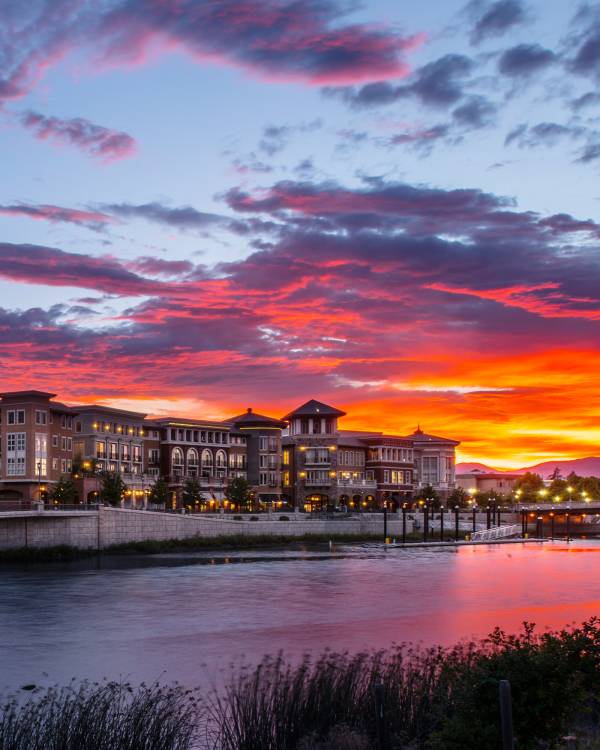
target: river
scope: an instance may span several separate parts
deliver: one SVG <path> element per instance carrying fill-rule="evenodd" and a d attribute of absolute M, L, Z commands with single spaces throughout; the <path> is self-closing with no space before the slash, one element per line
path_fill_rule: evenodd
<path fill-rule="evenodd" d="M 600 614 L 600 542 L 580 540 L 572 543 L 521 544 L 454 548 L 386 549 L 379 545 L 313 546 L 264 551 L 123 557 L 0 568 L 0 692 L 11 691 L 24 684 L 48 685 L 82 679 L 121 678 L 137 682 L 144 680 L 178 681 L 190 686 L 219 682 L 234 665 L 282 650 L 293 657 L 308 652 L 385 647 L 403 641 L 449 644 L 461 639 L 486 635 L 497 625 L 515 631 L 523 620 L 536 622 L 540 628 L 561 626 Z"/>

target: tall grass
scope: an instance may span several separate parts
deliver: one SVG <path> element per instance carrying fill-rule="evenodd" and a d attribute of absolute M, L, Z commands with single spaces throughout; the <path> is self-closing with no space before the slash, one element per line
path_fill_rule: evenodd
<path fill-rule="evenodd" d="M 73 685 L 60 689 L 52 688 L 31 696 L 28 700 L 9 699 L 3 706 L 0 721 L 0 750 L 190 750 L 197 738 L 200 722 L 199 703 L 193 693 L 178 686 L 142 685 L 134 689 L 127 683 L 105 682 L 92 684 L 85 683 L 77 687 Z"/>
<path fill-rule="evenodd" d="M 226 687 L 210 694 L 201 702 L 198 692 L 155 684 L 133 688 L 127 684 L 107 682 L 47 690 L 26 700 L 9 700 L 0 710 L 0 750 L 375 750 L 382 728 L 388 750 L 493 750 L 501 747 L 498 687 L 500 679 L 508 679 L 512 686 L 515 733 L 519 750 L 566 748 L 563 736 L 577 733 L 580 748 L 597 748 L 600 744 L 600 620 L 595 618 L 581 625 L 556 632 L 537 633 L 527 622 L 516 636 L 497 630 L 482 642 L 424 649 L 398 645 L 389 650 L 354 654 L 326 653 L 314 661 L 307 657 L 294 663 L 279 655 L 238 671 Z M 374 695 L 377 684 L 383 684 L 385 727 L 376 727 Z"/>

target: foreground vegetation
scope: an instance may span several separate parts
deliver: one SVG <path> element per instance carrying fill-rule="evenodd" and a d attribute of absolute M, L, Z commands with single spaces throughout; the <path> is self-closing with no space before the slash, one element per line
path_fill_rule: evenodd
<path fill-rule="evenodd" d="M 498 695 L 499 680 L 508 679 L 512 685 L 515 734 L 519 750 L 574 748 L 569 736 L 577 735 L 577 748 L 600 748 L 599 714 L 600 676 L 600 619 L 592 619 L 580 626 L 540 635 L 527 622 L 519 634 L 510 636 L 498 629 L 482 642 L 422 650 L 406 646 L 355 655 L 327 653 L 316 661 L 286 662 L 282 657 L 266 658 L 258 666 L 239 671 L 224 690 L 207 696 L 175 686 L 143 685 L 135 689 L 121 683 L 105 683 L 36 692 L 27 700 L 18 697 L 5 703 L 0 718 L 0 750 L 78 750 L 82 748 L 121 750 L 376 750 L 487 750 L 501 747 Z M 386 720 L 379 741 L 374 708 L 375 686 L 382 683 Z"/>

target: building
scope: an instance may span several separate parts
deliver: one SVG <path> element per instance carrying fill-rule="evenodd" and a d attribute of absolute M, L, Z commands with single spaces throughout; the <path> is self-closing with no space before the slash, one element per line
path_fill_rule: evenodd
<path fill-rule="evenodd" d="M 60 480 L 61 476 L 72 473 L 74 426 L 77 411 L 54 400 L 55 394 L 34 390 L 0 393 L 0 500 L 44 500 L 50 488 Z"/>
<path fill-rule="evenodd" d="M 171 417 L 148 419 L 146 414 L 100 405 L 85 405 L 73 408 L 54 400 L 55 394 L 33 390 L 0 394 L 0 499 L 25 500 L 44 499 L 62 476 L 74 479 L 78 502 L 94 502 L 99 498 L 102 472 L 118 473 L 127 487 L 123 501 L 129 507 L 146 507 L 151 488 L 159 477 L 167 483 L 171 508 L 184 505 L 184 490 L 193 482 L 197 495 L 192 505 L 197 509 L 224 504 L 228 482 L 236 477 L 248 480 L 254 500 L 262 504 L 286 502 L 291 506 L 310 509 L 335 508 L 370 509 L 384 506 L 394 507 L 411 500 L 418 489 L 430 485 L 444 499 L 455 486 L 455 451 L 458 441 L 424 433 L 420 428 L 409 435 L 390 435 L 375 431 L 355 431 L 339 429 L 338 422 L 346 412 L 313 399 L 279 419 L 249 410 L 223 422 Z"/>
<path fill-rule="evenodd" d="M 391 435 L 375 432 L 346 431 L 338 429 L 338 421 L 347 413 L 312 399 L 283 417 L 290 427 L 283 439 L 283 493 L 291 504 L 309 509 L 340 507 L 370 509 L 388 503 L 393 507 L 410 500 L 417 489 L 430 485 L 444 499 L 454 488 L 455 449 L 458 441 L 426 434 L 419 428 L 409 436 Z"/>
<path fill-rule="evenodd" d="M 247 463 L 244 467 L 247 471 L 246 477 L 257 500 L 263 503 L 272 503 L 280 500 L 282 493 L 282 431 L 287 428 L 287 422 L 253 412 L 253 408 L 248 408 L 246 412 L 226 421 L 232 426 L 232 437 L 236 435 L 241 437 L 244 441 Z"/>
<path fill-rule="evenodd" d="M 484 472 L 475 470 L 471 472 L 456 475 L 456 486 L 461 488 L 474 495 L 481 493 L 489 493 L 499 496 L 507 496 L 512 494 L 515 490 L 516 483 L 521 475 L 502 472 Z"/>
<path fill-rule="evenodd" d="M 127 502 L 134 507 L 146 505 L 149 489 L 160 473 L 160 442 L 158 425 L 146 419 L 145 414 L 100 405 L 78 406 L 73 441 L 73 463 L 79 497 L 84 502 L 97 502 L 100 486 L 99 474 L 105 471 L 119 473 L 128 488 Z"/>

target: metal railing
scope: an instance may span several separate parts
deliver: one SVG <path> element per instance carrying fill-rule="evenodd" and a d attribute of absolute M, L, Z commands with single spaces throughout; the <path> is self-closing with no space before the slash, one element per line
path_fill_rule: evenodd
<path fill-rule="evenodd" d="M 514 525 L 504 525 L 477 531 L 472 534 L 471 541 L 488 541 L 497 539 L 508 538 L 514 536 L 520 536 L 522 532 L 521 524 L 516 524 Z"/>

